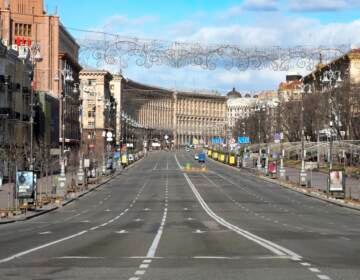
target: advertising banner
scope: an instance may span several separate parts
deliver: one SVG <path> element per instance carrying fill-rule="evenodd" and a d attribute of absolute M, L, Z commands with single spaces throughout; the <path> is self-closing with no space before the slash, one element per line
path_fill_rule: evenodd
<path fill-rule="evenodd" d="M 329 191 L 332 192 L 343 192 L 344 190 L 344 180 L 343 171 L 338 171 L 332 170 L 333 171 L 330 171 L 329 181 L 330 179 L 329 186 Z"/>
<path fill-rule="evenodd" d="M 33 198 L 34 192 L 34 173 L 31 171 L 20 171 L 16 172 L 16 189 L 17 197 L 21 199 L 26 198 Z"/>

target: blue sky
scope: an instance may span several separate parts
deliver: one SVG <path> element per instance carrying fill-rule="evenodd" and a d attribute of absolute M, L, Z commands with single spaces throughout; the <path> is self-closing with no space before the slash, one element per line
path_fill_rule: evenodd
<path fill-rule="evenodd" d="M 98 30 L 134 37 L 184 41 L 191 41 L 203 43 L 229 43 L 250 46 L 260 46 L 264 47 L 277 45 L 281 46 L 343 44 L 360 44 L 360 0 L 245 0 L 241 1 L 227 0 L 198 0 L 178 1 L 152 0 L 103 0 L 104 5 L 99 6 L 99 1 L 45 0 L 48 13 L 52 14 L 57 9 L 62 21 L 65 26 L 83 29 Z M 146 69 L 132 65 L 122 71 L 127 77 L 147 83 L 167 87 L 189 88 L 215 90 L 225 92 L 234 86 L 240 90 L 253 91 L 265 89 L 275 89 L 284 78 L 287 73 L 268 70 L 243 72 L 218 69 L 216 71 L 202 70 L 190 67 L 186 69 L 173 69 L 163 66 Z M 82 37 L 86 35 L 70 30 L 75 37 Z"/>

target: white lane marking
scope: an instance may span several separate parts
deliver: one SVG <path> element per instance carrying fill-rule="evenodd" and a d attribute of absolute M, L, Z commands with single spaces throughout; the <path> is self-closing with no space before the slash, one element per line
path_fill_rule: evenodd
<path fill-rule="evenodd" d="M 142 270 L 137 270 L 135 273 L 135 275 L 144 275 L 146 271 Z"/>
<path fill-rule="evenodd" d="M 46 232 L 41 232 L 38 234 L 43 235 L 47 235 L 53 233 L 50 231 L 44 231 Z"/>
<path fill-rule="evenodd" d="M 322 280 L 331 280 L 331 278 L 329 276 L 325 275 L 317 275 L 318 278 Z"/>
<path fill-rule="evenodd" d="M 158 163 L 157 161 L 153 169 L 154 170 L 156 170 L 158 165 Z"/>
<path fill-rule="evenodd" d="M 301 256 L 290 250 L 270 241 L 260 237 L 248 231 L 242 229 L 228 222 L 224 219 L 216 215 L 209 207 L 203 199 L 186 173 L 183 173 L 184 176 L 188 184 L 202 207 L 207 213 L 211 217 L 220 224 L 224 226 L 250 240 L 269 250 L 275 254 L 279 256 L 283 256 L 287 255 L 291 257 L 295 260 L 298 260 L 302 258 Z"/>
<path fill-rule="evenodd" d="M 89 229 L 92 230 L 92 231 L 98 229 L 99 227 L 100 226 L 95 226 Z"/>
<path fill-rule="evenodd" d="M 144 221 L 142 219 L 138 218 L 133 221 L 138 222 Z"/>
<path fill-rule="evenodd" d="M 150 211 L 152 209 L 148 208 L 145 208 L 144 211 Z"/>
<path fill-rule="evenodd" d="M 129 278 L 129 280 L 139 280 L 141 278 L 137 277 L 133 277 Z"/>
<path fill-rule="evenodd" d="M 312 265 L 309 263 L 304 262 L 302 263 L 301 264 L 301 265 L 306 267 L 310 267 Z"/>
<path fill-rule="evenodd" d="M 98 257 L 82 256 L 64 256 L 62 257 L 58 257 L 55 259 L 104 259 L 104 257 Z"/>
<path fill-rule="evenodd" d="M 125 234 L 129 232 L 125 230 L 120 230 L 122 231 L 117 231 L 114 233 L 121 234 Z"/>
<path fill-rule="evenodd" d="M 0 260 L 0 263 L 5 263 L 15 259 L 31 253 L 42 249 L 59 243 L 75 238 L 84 234 L 88 232 L 89 231 L 85 230 L 78 233 L 50 242 L 33 248 L 22 252 L 20 252 L 11 256 Z"/>
<path fill-rule="evenodd" d="M 197 229 L 194 233 L 201 234 L 206 232 L 199 229 Z"/>
<path fill-rule="evenodd" d="M 111 210 L 110 209 L 106 209 L 105 212 L 111 212 Z"/>
<path fill-rule="evenodd" d="M 153 261 L 151 260 L 146 259 L 148 260 L 143 260 L 143 263 L 151 263 Z"/>
<path fill-rule="evenodd" d="M 151 246 L 148 251 L 147 255 L 146 256 L 150 258 L 154 257 L 158 247 L 161 237 L 163 233 L 163 229 L 165 222 L 166 221 L 162 222 L 154 239 Z M 164 211 L 163 217 L 166 220 L 167 213 Z"/>
<path fill-rule="evenodd" d="M 149 264 L 142 264 L 138 267 L 141 269 L 147 269 L 149 266 Z"/>
<path fill-rule="evenodd" d="M 80 223 L 90 223 L 90 221 L 88 220 L 82 220 L 84 221 L 80 221 Z"/>
<path fill-rule="evenodd" d="M 319 273 L 321 272 L 319 269 L 315 268 L 310 268 L 308 269 L 312 272 Z"/>
<path fill-rule="evenodd" d="M 174 154 L 175 159 L 177 163 L 177 164 L 181 170 L 183 168 L 181 164 L 179 162 L 177 158 L 176 154 Z"/>

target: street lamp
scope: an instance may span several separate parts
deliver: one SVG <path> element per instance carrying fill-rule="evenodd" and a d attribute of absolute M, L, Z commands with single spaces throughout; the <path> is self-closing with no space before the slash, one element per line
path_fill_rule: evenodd
<path fill-rule="evenodd" d="M 257 105 L 255 109 L 256 112 L 258 112 L 258 136 L 259 150 L 259 154 L 257 163 L 257 167 L 260 171 L 262 167 L 261 160 L 262 151 L 261 150 L 261 112 L 265 110 L 266 108 L 267 107 L 263 104 L 261 105 Z"/>
<path fill-rule="evenodd" d="M 61 134 L 61 141 L 60 162 L 60 166 L 61 168 L 59 178 L 60 186 L 60 195 L 62 196 L 64 195 L 64 191 L 66 179 L 65 170 L 65 154 L 64 156 L 65 150 L 65 114 L 66 88 L 66 84 L 74 82 L 72 70 L 66 67 L 66 64 L 64 68 L 65 69 L 58 70 L 61 75 L 62 88 L 61 99 L 61 116 L 60 120 Z M 59 80 L 58 76 L 55 80 Z"/>
<path fill-rule="evenodd" d="M 311 94 L 312 92 L 311 85 L 302 83 L 301 85 L 300 83 L 301 103 L 301 123 L 300 121 L 301 129 L 301 165 L 300 176 L 299 180 L 301 186 L 306 186 L 307 176 L 306 170 L 305 167 L 305 158 L 306 154 L 305 147 L 305 140 L 304 119 L 304 96 L 306 93 Z"/>
<path fill-rule="evenodd" d="M 332 99 L 332 90 L 338 87 L 342 82 L 341 76 L 341 72 L 330 69 L 324 72 L 322 77 L 320 77 L 320 81 L 330 90 L 329 102 L 330 108 L 329 118 L 330 138 L 329 164 L 329 170 L 331 171 L 333 167 L 332 151 L 333 147 L 333 132 L 334 122 L 338 122 L 336 123 L 341 126 L 340 120 L 339 120 L 338 116 L 334 116 L 334 109 L 333 107 L 334 103 Z"/>
<path fill-rule="evenodd" d="M 24 61 L 29 58 L 31 63 L 32 68 L 32 72 L 30 74 L 31 82 L 30 105 L 30 162 L 29 166 L 30 172 L 34 170 L 33 148 L 33 144 L 34 116 L 34 96 L 35 76 L 36 64 L 42 60 L 42 58 L 40 50 L 40 46 L 38 43 L 34 43 L 29 47 L 24 47 L 23 51 L 19 53 L 18 58 L 23 61 Z"/>

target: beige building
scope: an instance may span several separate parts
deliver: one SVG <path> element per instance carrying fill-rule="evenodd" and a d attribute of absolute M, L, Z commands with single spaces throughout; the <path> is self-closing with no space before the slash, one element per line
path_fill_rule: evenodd
<path fill-rule="evenodd" d="M 123 76 L 120 74 L 113 74 L 113 77 L 110 82 L 110 91 L 116 103 L 116 120 L 115 139 L 115 143 L 117 147 L 120 147 L 121 141 L 121 114 L 122 110 L 121 105 L 121 98 L 122 84 Z"/>
<path fill-rule="evenodd" d="M 116 120 L 115 116 L 116 112 L 116 103 L 110 92 L 110 83 L 113 77 L 109 72 L 101 70 L 83 70 L 80 72 L 82 107 L 82 115 L 81 119 L 82 125 L 82 150 L 86 158 L 90 158 L 94 164 L 95 164 L 99 167 L 104 164 L 104 154 L 110 156 L 110 154 L 113 149 L 114 141 L 107 141 L 106 133 L 110 132 L 114 135 L 116 135 Z M 108 151 L 108 143 L 112 149 Z"/>
<path fill-rule="evenodd" d="M 359 91 L 360 87 L 360 49 L 353 49 L 344 55 L 326 64 L 320 63 L 314 71 L 303 77 L 302 81 L 311 88 L 311 92 L 314 94 L 319 94 L 322 96 L 326 96 L 330 100 L 332 105 L 330 109 L 329 115 L 331 114 L 326 122 L 319 124 L 318 123 L 319 129 L 328 127 L 330 120 L 334 123 L 336 129 L 339 130 L 344 131 L 344 139 L 360 139 L 360 95 Z M 333 78 L 326 74 L 330 71 L 333 73 Z M 324 80 L 326 75 L 327 81 Z"/>
<path fill-rule="evenodd" d="M 251 97 L 251 95 L 247 93 L 244 97 L 238 92 L 234 89 L 227 94 L 228 99 L 227 100 L 227 114 L 228 126 L 230 129 L 234 129 L 238 120 L 247 118 L 254 112 L 257 100 L 256 98 Z"/>
<path fill-rule="evenodd" d="M 225 137 L 226 125 L 226 97 L 214 94 L 206 94 L 190 92 L 179 92 L 152 86 L 141 84 L 127 79 L 123 79 L 122 88 L 122 108 L 126 115 L 135 121 L 135 125 L 130 125 L 127 130 L 123 130 L 125 137 L 129 134 L 127 131 L 132 130 L 145 140 L 145 138 L 158 139 L 164 142 L 164 137 L 169 136 L 169 140 L 176 145 L 183 145 L 193 143 L 209 143 L 210 138 L 217 136 Z"/>

